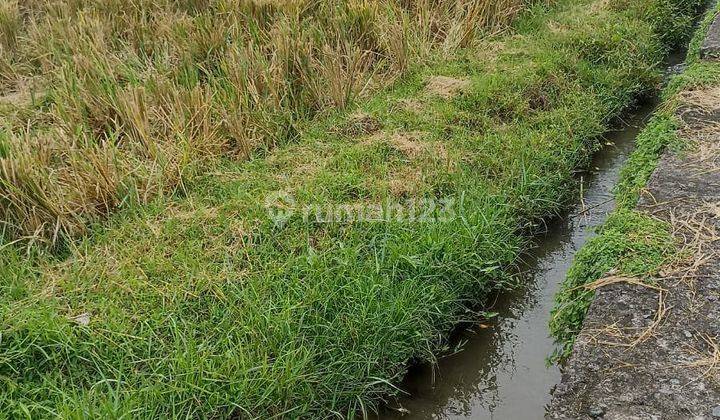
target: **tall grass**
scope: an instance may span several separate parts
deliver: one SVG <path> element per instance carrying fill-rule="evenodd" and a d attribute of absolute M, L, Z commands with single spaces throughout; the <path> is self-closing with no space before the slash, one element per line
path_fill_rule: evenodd
<path fill-rule="evenodd" d="M 248 0 L 139 0 L 130 2 L 115 0 L 12 0 L 0 4 L 0 96 L 0 116 L 4 117 L 0 135 L 0 217 L 7 237 L 30 237 L 51 242 L 82 234 L 89 223 L 98 220 L 127 200 L 144 202 L 158 193 L 174 189 L 187 177 L 202 168 L 202 161 L 224 155 L 239 159 L 298 137 L 297 123 L 325 110 L 348 107 L 356 98 L 387 85 L 432 54 L 450 54 L 477 41 L 482 35 L 503 29 L 528 0 L 386 1 Z M 32 89 L 32 103 L 9 99 L 20 97 Z"/>

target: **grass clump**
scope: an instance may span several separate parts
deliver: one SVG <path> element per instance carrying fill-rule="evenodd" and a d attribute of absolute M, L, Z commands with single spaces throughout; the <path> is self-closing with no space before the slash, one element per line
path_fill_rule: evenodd
<path fill-rule="evenodd" d="M 550 328 L 560 347 L 553 357 L 554 361 L 560 361 L 570 356 L 574 342 L 582 327 L 583 321 L 594 296 L 594 292 L 583 287 L 614 271 L 627 276 L 650 277 L 677 256 L 678 249 L 668 225 L 634 210 L 642 192 L 654 171 L 661 156 L 668 148 L 681 149 L 686 146 L 678 135 L 679 124 L 675 114 L 679 106 L 678 97 L 682 92 L 720 83 L 720 65 L 700 60 L 699 50 L 709 27 L 719 9 L 712 9 L 703 19 L 690 44 L 686 60 L 686 69 L 680 74 L 672 76 L 662 94 L 663 102 L 636 140 L 636 148 L 621 171 L 620 180 L 615 190 L 616 210 L 598 231 L 598 236 L 590 240 L 579 252 L 557 297 Z"/>
<path fill-rule="evenodd" d="M 557 360 L 562 360 L 571 354 L 574 341 L 582 327 L 585 316 L 594 296 L 594 291 L 586 289 L 585 285 L 602 278 L 612 271 L 622 275 L 637 277 L 649 277 L 657 273 L 659 269 L 671 261 L 678 249 L 669 225 L 636 211 L 622 208 L 613 213 L 599 230 L 598 235 L 590 240 L 578 253 L 557 296 L 550 323 L 551 334 L 562 345 L 552 357 Z"/>
<path fill-rule="evenodd" d="M 90 237 L 73 242 L 62 262 L 39 254 L 23 275 L 0 299 L 3 330 L 0 345 L 0 409 L 9 416 L 24 414 L 72 417 L 352 417 L 376 407 L 406 372 L 408 360 L 430 360 L 446 347 L 445 334 L 494 290 L 509 288 L 515 281 L 509 274 L 528 243 L 526 235 L 537 223 L 561 211 L 576 190 L 575 171 L 589 160 L 609 122 L 638 95 L 654 87 L 659 80 L 656 65 L 666 51 L 654 23 L 636 8 L 608 7 L 606 2 L 560 2 L 552 8 L 534 6 L 517 24 L 517 34 L 491 39 L 411 73 L 385 92 L 363 102 L 355 114 L 334 113 L 300 126 L 298 141 L 278 146 L 271 154 L 244 162 L 224 158 L 185 184 L 184 196 L 163 197 L 118 213 Z M 358 208 L 393 212 L 384 222 L 342 217 Z M 423 221 L 408 216 L 411 206 L 429 202 Z M 429 80 L 436 86 L 441 79 L 455 92 L 428 91 Z M 673 2 L 644 0 L 643 5 L 667 4 L 671 14 Z M 288 217 L 270 218 L 266 204 Z M 8 246 L 2 252 L 19 253 L 18 247 Z"/>

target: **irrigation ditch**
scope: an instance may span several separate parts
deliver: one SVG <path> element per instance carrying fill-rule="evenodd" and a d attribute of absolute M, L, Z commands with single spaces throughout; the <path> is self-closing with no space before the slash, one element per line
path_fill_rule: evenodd
<path fill-rule="evenodd" d="M 548 325 L 555 297 L 577 253 L 589 239 L 595 236 L 595 229 L 603 224 L 615 207 L 614 189 L 627 159 L 634 149 L 636 138 L 660 103 L 659 90 L 641 100 L 638 106 L 618 120 L 616 128 L 604 136 L 604 147 L 596 153 L 588 170 L 578 174 L 581 184 L 578 200 L 567 213 L 547 225 L 546 232 L 536 237 L 536 246 L 524 256 L 521 270 L 522 286 L 510 293 L 500 293 L 486 310 L 498 314 L 485 322 L 461 325 L 453 336 L 452 343 L 456 351 L 440 359 L 436 365 L 427 364 L 413 365 L 400 388 L 405 392 L 381 411 L 378 419 L 433 419 L 437 418 L 516 419 L 542 418 L 551 399 L 551 392 L 561 379 L 561 369 L 548 361 L 557 346 L 549 332 Z M 682 69 L 686 53 L 684 49 L 672 53 L 664 63 L 666 78 Z"/>

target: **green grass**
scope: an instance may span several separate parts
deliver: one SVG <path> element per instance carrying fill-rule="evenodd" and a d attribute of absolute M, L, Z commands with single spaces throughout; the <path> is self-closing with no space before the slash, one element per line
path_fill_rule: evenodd
<path fill-rule="evenodd" d="M 560 346 L 552 358 L 557 362 L 570 356 L 574 342 L 582 327 L 585 316 L 594 296 L 594 291 L 588 290 L 582 286 L 604 277 L 613 269 L 616 274 L 646 278 L 656 274 L 661 267 L 674 259 L 677 250 L 675 242 L 668 225 L 636 211 L 623 209 L 613 213 L 598 231 L 598 235 L 590 240 L 577 254 L 560 291 L 557 296 L 550 323 L 550 331 Z"/>
<path fill-rule="evenodd" d="M 636 148 L 621 171 L 620 180 L 615 192 L 616 204 L 619 209 L 633 209 L 640 198 L 640 194 L 655 169 L 658 160 L 663 151 L 669 146 L 679 146 L 680 140 L 676 135 L 677 125 L 674 115 L 665 111 L 661 111 L 654 116 L 636 139 Z"/>
<path fill-rule="evenodd" d="M 4 0 L 0 5 L 0 181 L 0 225 L 8 236 L 35 240 L 47 246 L 59 246 L 88 233 L 88 226 L 124 207 L 179 190 L 210 162 L 224 156 L 242 160 L 299 138 L 299 126 L 316 116 L 352 106 L 438 55 L 451 59 L 457 50 L 472 47 L 488 35 L 506 31 L 514 18 L 536 0 L 379 1 L 255 0 L 98 0 L 89 2 L 70 0 Z"/>
<path fill-rule="evenodd" d="M 575 339 L 581 330 L 585 316 L 594 296 L 594 291 L 586 290 L 583 286 L 601 278 L 611 271 L 624 275 L 648 278 L 657 273 L 661 267 L 677 258 L 678 249 L 668 225 L 635 210 L 642 190 L 647 184 L 663 152 L 669 149 L 680 152 L 688 146 L 677 134 L 679 123 L 675 114 L 678 107 L 678 96 L 681 92 L 720 84 L 720 64 L 701 61 L 699 54 L 700 46 L 715 15 L 720 10 L 719 6 L 706 15 L 690 44 L 686 61 L 687 67 L 683 73 L 673 76 L 662 93 L 663 102 L 647 125 L 636 139 L 636 148 L 621 171 L 619 183 L 615 190 L 616 210 L 598 231 L 598 236 L 590 240 L 578 253 L 558 295 L 550 324 L 551 333 L 560 345 L 553 360 L 560 361 L 570 356 Z"/>
<path fill-rule="evenodd" d="M 131 206 L 93 229 L 90 237 L 70 243 L 64 255 L 49 255 L 38 248 L 7 245 L 0 253 L 5 281 L 0 286 L 0 315 L 3 321 L 0 349 L 0 408 L 6 416 L 117 417 L 349 417 L 374 408 L 404 375 L 409 361 L 430 361 L 446 347 L 445 335 L 492 291 L 514 286 L 511 273 L 537 224 L 561 211 L 576 192 L 575 170 L 587 164 L 610 120 L 659 81 L 657 67 L 669 45 L 680 41 L 660 34 L 686 34 L 689 20 L 671 18 L 691 15 L 696 4 L 682 1 L 648 0 L 632 2 L 560 2 L 551 8 L 534 6 L 517 22 L 516 33 L 464 50 L 452 61 L 439 60 L 408 75 L 391 88 L 361 105 L 359 111 L 374 124 L 358 124 L 358 114 L 336 113 L 300 127 L 300 140 L 242 164 L 229 160 L 207 168 L 184 187 L 185 195 L 158 199 L 145 206 Z M 295 210 L 305 205 L 402 204 L 413 198 L 455 199 L 454 217 L 418 222 L 314 223 L 295 216 L 278 226 L 268 216 L 264 200 L 279 190 L 293 195 Z M 449 100 L 425 92 L 425 82 L 437 74 L 469 80 L 468 89 Z M 82 314 L 90 314 L 88 326 L 71 320 Z M 366 126 L 379 127 L 379 132 L 357 132 Z"/>

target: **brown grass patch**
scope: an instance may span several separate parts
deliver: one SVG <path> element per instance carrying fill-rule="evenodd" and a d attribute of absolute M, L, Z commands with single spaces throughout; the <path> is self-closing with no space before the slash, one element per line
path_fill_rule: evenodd
<path fill-rule="evenodd" d="M 422 173 L 419 168 L 411 167 L 405 167 L 391 173 L 389 184 L 390 193 L 395 197 L 401 197 L 405 198 L 417 195 L 420 189 L 422 182 Z"/>
<path fill-rule="evenodd" d="M 419 100 L 415 99 L 403 99 L 398 102 L 402 109 L 413 113 L 418 114 L 425 111 L 426 109 L 425 105 Z"/>
<path fill-rule="evenodd" d="M 711 88 L 698 90 L 690 90 L 681 92 L 678 96 L 681 102 L 688 105 L 706 110 L 712 110 L 720 108 L 720 86 L 716 86 Z"/>
<path fill-rule="evenodd" d="M 592 12 L 595 13 L 605 10 L 607 10 L 610 6 L 611 0 L 600 0 L 592 3 L 590 7 Z"/>
<path fill-rule="evenodd" d="M 563 33 L 568 31 L 568 26 L 559 23 L 554 21 L 549 21 L 551 22 L 548 22 L 547 26 L 550 31 L 554 33 Z M 595 6 L 595 3 L 592 5 Z"/>
<path fill-rule="evenodd" d="M 506 41 L 485 41 L 478 45 L 477 50 L 477 57 L 482 60 L 486 63 L 490 62 L 494 62 L 495 60 L 502 52 L 507 50 L 507 45 Z"/>
<path fill-rule="evenodd" d="M 685 125 L 679 129 L 678 135 L 689 143 L 688 152 L 683 153 L 683 162 L 677 166 L 686 169 L 690 178 L 699 178 L 720 171 L 720 122 L 709 121 L 702 124 L 702 127 Z"/>
<path fill-rule="evenodd" d="M 707 349 L 706 351 L 699 350 L 691 346 L 691 353 L 693 353 L 696 359 L 695 361 L 685 364 L 685 366 L 690 368 L 699 369 L 702 371 L 700 378 L 707 378 L 712 379 L 717 382 L 720 382 L 720 344 L 718 344 L 717 338 L 706 334 L 701 335 L 701 336 Z"/>
<path fill-rule="evenodd" d="M 426 86 L 426 90 L 429 94 L 447 99 L 451 99 L 461 93 L 469 87 L 471 83 L 469 79 L 461 79 L 444 76 L 434 76 L 428 79 Z"/>
<path fill-rule="evenodd" d="M 421 140 L 426 134 L 422 132 L 411 132 L 407 133 L 397 133 L 390 135 L 388 139 L 393 148 L 401 152 L 408 157 L 414 158 L 419 156 L 428 150 L 428 145 Z"/>
<path fill-rule="evenodd" d="M 40 80 L 37 78 L 22 78 L 14 82 L 12 86 L 4 91 L 0 90 L 0 106 L 5 105 L 18 108 L 30 105 L 35 97 L 41 96 L 45 90 L 39 86 Z"/>
<path fill-rule="evenodd" d="M 364 112 L 357 112 L 350 115 L 347 121 L 338 131 L 342 134 L 347 136 L 354 137 L 376 133 L 382 129 L 382 124 L 378 119 Z"/>
<path fill-rule="evenodd" d="M 7 104 L 15 106 L 21 106 L 26 104 L 31 101 L 31 96 L 29 92 L 25 91 L 12 91 L 14 92 L 9 92 L 4 95 L 0 96 L 0 104 Z"/>
<path fill-rule="evenodd" d="M 425 156 L 442 160 L 448 160 L 448 154 L 444 144 L 437 142 L 433 142 L 424 140 L 428 133 L 420 131 L 405 132 L 389 133 L 384 132 L 378 133 L 367 138 L 362 143 L 368 145 L 381 143 L 385 143 L 408 158 L 414 160 Z"/>
<path fill-rule="evenodd" d="M 683 162 L 679 167 L 686 168 L 690 178 L 701 178 L 713 173 L 720 171 L 720 123 L 715 116 L 710 115 L 720 112 L 720 86 L 682 92 L 678 95 L 681 105 L 679 112 L 680 119 L 688 122 L 679 128 L 678 135 L 690 144 L 689 151 L 683 158 Z M 699 118 L 694 114 L 708 115 L 708 118 Z M 684 118 L 687 114 L 691 115 L 691 119 Z"/>

